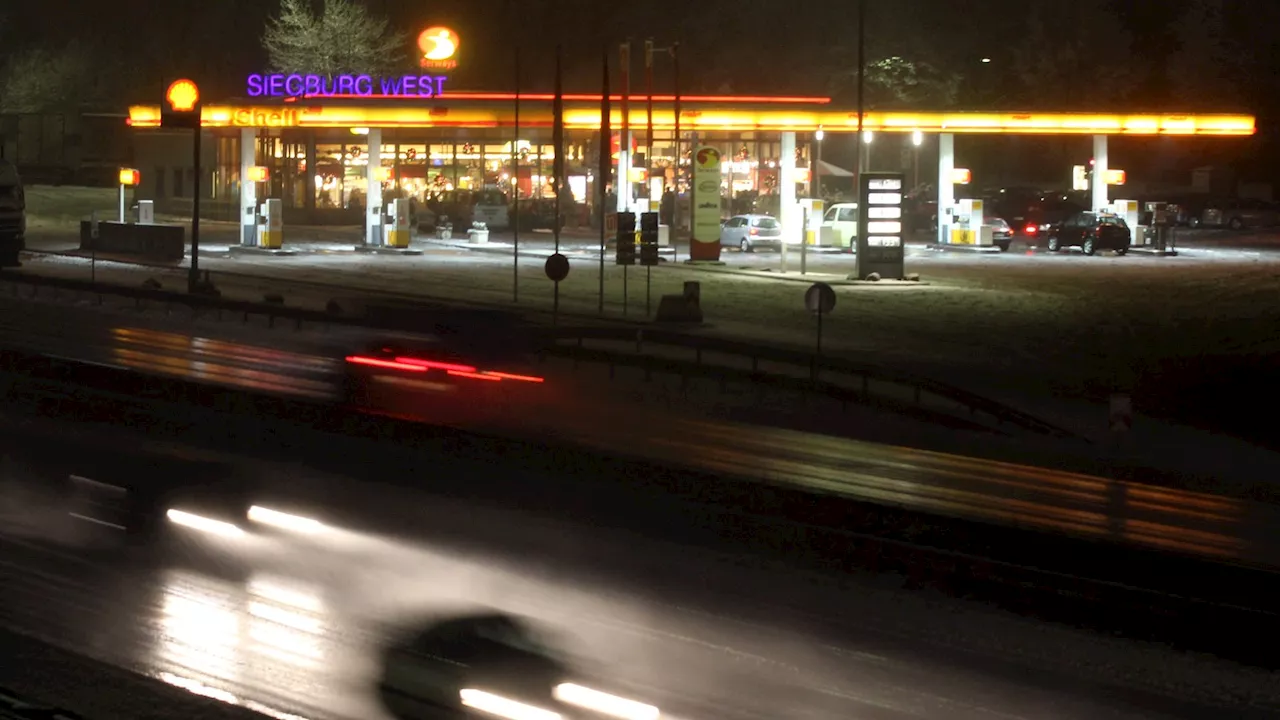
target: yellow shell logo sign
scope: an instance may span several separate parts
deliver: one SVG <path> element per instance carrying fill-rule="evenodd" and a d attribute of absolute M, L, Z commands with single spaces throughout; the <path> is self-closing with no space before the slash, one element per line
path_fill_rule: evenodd
<path fill-rule="evenodd" d="M 192 80 L 182 79 L 172 82 L 166 93 L 166 98 L 175 112 L 187 112 L 193 110 L 199 99 L 199 94 L 197 86 Z"/>
<path fill-rule="evenodd" d="M 454 69 L 457 65 L 456 55 L 460 44 L 460 39 L 456 32 L 446 27 L 436 26 L 424 30 L 418 37 L 418 46 L 422 54 L 419 66 L 429 69 Z"/>

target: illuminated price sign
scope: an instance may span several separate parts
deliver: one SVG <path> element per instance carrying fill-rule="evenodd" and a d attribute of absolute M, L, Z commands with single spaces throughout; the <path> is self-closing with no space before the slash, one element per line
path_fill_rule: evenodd
<path fill-rule="evenodd" d="M 903 220 L 904 178 L 901 173 L 864 173 L 859 182 L 860 207 L 866 208 L 859 218 L 857 265 L 857 277 L 864 279 L 873 275 L 886 279 L 899 279 L 904 277 L 904 235 L 905 229 Z"/>

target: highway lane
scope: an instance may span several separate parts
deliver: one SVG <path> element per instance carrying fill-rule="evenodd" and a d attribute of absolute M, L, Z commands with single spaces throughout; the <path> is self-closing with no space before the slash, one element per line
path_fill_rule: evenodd
<path fill-rule="evenodd" d="M 517 404 L 492 405 L 486 413 L 458 421 L 475 429 L 524 437 L 535 442 L 560 439 L 612 454 L 664 461 L 676 466 L 754 479 L 942 515 L 1144 547 L 1254 566 L 1280 566 L 1280 507 L 1183 490 L 1159 488 L 1081 474 L 723 420 L 703 412 L 692 402 L 681 408 L 573 387 L 573 376 L 559 376 L 554 384 L 559 390 L 527 397 Z M 37 333 L 10 320 L 0 333 L 7 343 L 129 369 L 279 395 L 324 400 L 335 398 L 341 363 L 333 357 L 275 349 L 254 344 L 120 325 L 45 324 Z"/>
<path fill-rule="evenodd" d="M 226 540 L 179 527 L 149 548 L 129 550 L 114 545 L 109 532 L 77 521 L 37 483 L 8 467 L 0 479 L 0 624 L 88 655 L 286 719 L 383 718 L 371 688 L 377 674 L 377 652 L 399 628 L 413 627 L 421 618 L 488 606 L 534 618 L 564 645 L 591 682 L 660 706 L 672 718 L 954 719 L 959 720 L 1264 717 L 1246 705 L 1273 701 L 1277 691 L 1264 673 L 1159 649 L 1090 638 L 1083 633 L 1029 623 L 964 601 L 916 597 L 880 580 L 822 578 L 754 565 L 750 557 L 726 557 L 612 531 L 426 498 L 412 511 L 425 530 L 419 538 L 394 537 L 330 525 L 317 534 L 263 533 L 246 520 L 246 534 Z M 465 537 L 432 541 L 426 537 L 432 528 L 465 528 Z M 1142 691 L 1112 683 L 1132 679 L 1126 673 L 1141 673 Z"/>

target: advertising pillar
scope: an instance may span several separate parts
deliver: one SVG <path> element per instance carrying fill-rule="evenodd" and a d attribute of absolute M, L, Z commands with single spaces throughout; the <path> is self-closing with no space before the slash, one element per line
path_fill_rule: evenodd
<path fill-rule="evenodd" d="M 242 232 L 241 237 L 241 245 L 245 247 L 256 247 L 258 243 L 258 221 L 257 184 L 253 177 L 252 168 L 256 166 L 256 128 L 243 128 L 240 134 L 240 212 Z"/>
<path fill-rule="evenodd" d="M 690 248 L 690 261 L 718 261 L 720 257 L 720 239 L 722 163 L 720 151 L 715 147 L 703 146 L 695 150 L 693 160 L 693 205 L 692 234 Z"/>
<path fill-rule="evenodd" d="M 382 153 L 381 144 L 381 129 L 370 128 L 367 137 L 367 153 L 368 163 L 366 169 L 366 244 L 377 247 L 384 246 L 382 183 L 380 170 Z"/>
<path fill-rule="evenodd" d="M 802 233 L 800 213 L 797 203 L 796 188 L 796 132 L 782 132 L 779 165 L 779 185 L 780 214 L 779 221 L 783 229 L 783 243 L 797 243 Z"/>

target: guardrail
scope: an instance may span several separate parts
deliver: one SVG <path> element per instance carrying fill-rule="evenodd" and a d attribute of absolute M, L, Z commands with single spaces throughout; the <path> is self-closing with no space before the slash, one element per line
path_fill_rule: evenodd
<path fill-rule="evenodd" d="M 872 403 L 871 383 L 896 386 L 910 392 L 915 407 L 920 407 L 926 394 L 953 403 L 967 410 L 971 416 L 984 415 L 1001 424 L 1007 424 L 1042 435 L 1083 440 L 1074 433 L 999 402 L 935 380 L 866 363 L 802 352 L 782 347 L 757 344 L 711 336 L 693 335 L 657 329 L 636 330 L 607 327 L 553 328 L 546 333 L 558 342 L 572 341 L 572 346 L 554 345 L 556 354 L 576 359 L 716 378 L 722 381 L 736 379 L 822 394 L 844 403 Z M 634 352 L 614 352 L 585 347 L 588 340 L 633 344 Z M 745 360 L 750 368 L 710 362 L 712 354 Z M 660 357 L 645 354 L 645 350 L 654 346 L 674 351 L 675 357 Z M 762 372 L 761 363 L 785 366 L 788 372 Z M 840 381 L 855 380 L 853 387 Z"/>
<path fill-rule="evenodd" d="M 989 398 L 934 380 L 879 366 L 780 347 L 658 329 L 604 326 L 539 328 L 535 336 L 536 353 L 609 366 L 611 375 L 617 366 L 643 369 L 647 377 L 656 372 L 679 375 L 684 382 L 691 378 L 713 378 L 723 384 L 732 381 L 829 397 L 845 407 L 851 404 L 868 405 L 911 415 L 928 422 L 947 422 L 946 414 L 923 405 L 926 398 L 965 410 L 972 419 L 980 417 L 1039 435 L 1087 442 L 1075 433 Z M 259 302 L 225 299 L 216 295 L 173 291 L 155 287 L 110 285 L 80 279 L 60 278 L 19 273 L 0 273 L 0 281 L 8 282 L 17 298 L 26 290 L 34 298 L 42 291 L 132 299 L 139 306 L 151 304 L 209 314 L 223 320 L 224 315 L 265 318 L 269 326 L 290 325 L 299 331 L 309 326 L 327 329 L 333 326 L 400 332 L 430 332 L 429 326 L 406 323 L 402 313 L 389 317 L 348 315 L 336 301 L 331 301 L 329 312 L 286 306 L 281 302 Z M 875 396 L 872 384 L 905 390 L 911 400 Z M 440 302 L 418 301 L 413 306 L 450 312 L 451 306 Z M 629 349 L 587 347 L 588 342 L 610 342 Z M 783 366 L 781 370 L 761 371 L 761 363 Z M 731 362 L 711 362 L 712 356 L 722 356 Z M 377 300 L 367 304 L 377 308 Z"/>

